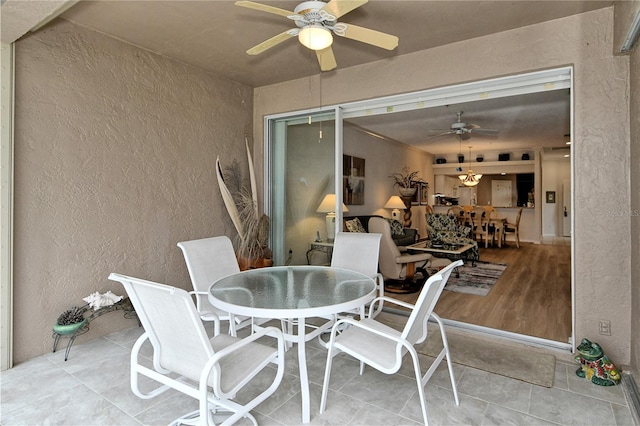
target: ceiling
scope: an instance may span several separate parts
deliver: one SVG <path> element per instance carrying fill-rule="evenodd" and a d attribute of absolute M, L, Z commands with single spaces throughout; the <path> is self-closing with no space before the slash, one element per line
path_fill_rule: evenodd
<path fill-rule="evenodd" d="M 256 56 L 246 55 L 246 50 L 294 26 L 293 22 L 285 17 L 235 6 L 233 1 L 220 0 L 179 1 L 66 1 L 68 9 L 62 12 L 61 17 L 76 24 L 92 29 L 156 53 L 206 70 L 234 81 L 257 87 L 319 74 L 319 68 L 315 54 L 301 45 L 296 39 L 288 40 Z M 334 37 L 333 48 L 339 69 L 380 60 L 391 60 L 396 56 L 576 14 L 613 5 L 613 1 L 434 1 L 370 0 L 368 3 L 341 17 L 339 21 L 385 32 L 399 37 L 399 45 L 393 52 L 341 37 Z M 354 123 L 371 131 L 399 141 L 415 145 L 434 153 L 459 152 L 459 142 L 454 136 L 425 141 L 430 129 L 447 129 L 456 118 L 455 111 L 465 111 L 462 121 L 501 131 L 498 138 L 476 138 L 463 142 L 463 146 L 483 144 L 484 149 L 502 149 L 504 145 L 543 146 L 564 144 L 563 136 L 568 132 L 568 96 L 529 95 L 526 99 L 505 98 L 462 105 L 434 108 L 407 113 L 389 114 L 383 117 L 353 119 Z M 7 0 L 2 5 L 2 25 L 8 29 L 13 22 L 22 23 L 26 9 L 42 2 Z M 256 1 L 292 11 L 299 1 Z M 3 41 L 12 38 L 3 28 Z"/>
<path fill-rule="evenodd" d="M 349 118 L 348 122 L 375 134 L 411 145 L 428 152 L 446 155 L 462 152 L 467 159 L 470 145 L 474 159 L 477 154 L 495 151 L 509 152 L 540 147 L 547 148 L 550 155 L 558 156 L 566 154 L 567 150 L 560 150 L 556 148 L 567 148 L 566 142 L 570 131 L 570 95 L 568 89 L 550 91 L 449 105 L 390 114 Z M 459 136 L 454 134 L 443 135 L 457 119 L 457 112 L 463 112 L 462 122 L 485 129 L 500 130 L 498 135 L 485 135 L 471 132 L 469 140 L 461 140 Z"/>

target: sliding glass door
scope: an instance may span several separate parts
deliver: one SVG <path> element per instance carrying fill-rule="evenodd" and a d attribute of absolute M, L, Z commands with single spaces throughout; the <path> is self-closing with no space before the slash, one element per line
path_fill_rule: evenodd
<path fill-rule="evenodd" d="M 327 194 L 337 194 L 336 199 L 341 200 L 340 185 L 336 185 L 336 175 L 334 170 L 341 170 L 341 156 L 336 156 L 336 150 L 341 150 L 341 136 L 340 125 L 336 129 L 335 111 L 310 112 L 299 115 L 283 117 L 271 117 L 266 124 L 269 136 L 266 165 L 267 202 L 272 221 L 272 247 L 274 255 L 274 265 L 307 264 L 307 253 L 313 241 L 332 239 L 334 235 L 327 235 L 326 212 L 318 212 L 318 208 Z M 336 224 L 340 223 L 339 205 L 335 211 L 338 218 Z"/>

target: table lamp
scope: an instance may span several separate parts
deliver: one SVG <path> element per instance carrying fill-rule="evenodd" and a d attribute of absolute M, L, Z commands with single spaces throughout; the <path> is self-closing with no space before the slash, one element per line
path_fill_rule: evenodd
<path fill-rule="evenodd" d="M 335 220 L 336 216 L 335 214 L 336 198 L 336 194 L 326 194 L 316 211 L 319 213 L 327 213 L 326 217 L 327 239 L 329 241 L 333 241 L 335 234 Z M 342 203 L 342 208 L 343 212 L 349 212 L 348 208 Z"/>
<path fill-rule="evenodd" d="M 405 204 L 399 196 L 391 196 L 387 202 L 384 206 L 384 208 L 392 209 L 392 218 L 400 221 L 401 213 L 400 209 L 405 210 L 406 206 Z"/>

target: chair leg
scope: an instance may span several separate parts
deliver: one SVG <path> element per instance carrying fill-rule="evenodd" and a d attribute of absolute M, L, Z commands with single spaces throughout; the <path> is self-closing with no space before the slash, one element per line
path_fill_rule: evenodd
<path fill-rule="evenodd" d="M 451 358 L 449 348 L 448 341 L 444 327 L 444 325 L 438 315 L 432 312 L 431 317 L 435 319 L 439 326 L 444 349 L 452 387 L 453 392 L 456 405 L 459 405 L 459 399 L 455 377 Z"/>
<path fill-rule="evenodd" d="M 428 425 L 428 421 L 426 401 L 426 396 L 424 391 L 424 387 L 429 378 L 430 377 L 424 377 L 421 375 L 421 371 L 419 362 L 417 354 L 415 351 L 410 351 L 414 368 L 415 375 L 418 389 L 418 393 L 421 405 L 422 412 L 423 416 L 424 424 L 426 426 Z"/>
<path fill-rule="evenodd" d="M 324 412 L 326 405 L 330 377 L 332 364 L 332 360 L 334 355 L 335 350 L 331 344 L 327 354 L 327 359 L 325 371 L 324 381 L 322 390 L 321 401 L 319 411 L 320 415 Z"/>

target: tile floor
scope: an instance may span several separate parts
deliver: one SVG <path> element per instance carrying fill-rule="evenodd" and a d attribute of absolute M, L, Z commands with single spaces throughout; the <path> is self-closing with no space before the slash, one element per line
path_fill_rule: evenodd
<path fill-rule="evenodd" d="M 129 354 L 134 342 L 142 332 L 141 328 L 136 327 L 72 347 L 68 361 L 64 362 L 64 350 L 37 357 L 0 374 L 2 425 L 165 425 L 182 414 L 197 408 L 196 401 L 172 391 L 151 400 L 141 400 L 133 395 L 129 386 Z M 444 363 L 426 386 L 430 425 L 462 425 L 634 425 L 633 420 L 621 387 L 598 387 L 575 376 L 576 365 L 570 362 L 570 354 L 557 354 L 555 385 L 551 388 L 545 388 L 456 364 L 454 368 L 460 396 L 460 406 L 455 405 Z M 423 423 L 411 366 L 405 363 L 400 374 L 388 377 L 368 367 L 360 377 L 358 363 L 343 355 L 334 362 L 327 410 L 320 416 L 318 412 L 326 353 L 315 341 L 307 345 L 311 394 L 311 424 L 334 425 L 412 425 Z M 260 425 L 300 425 L 300 400 L 296 349 L 287 352 L 287 372 L 277 392 L 253 411 Z M 427 356 L 421 359 L 424 368 L 432 362 Z M 239 424 L 251 424 L 244 418 Z"/>

